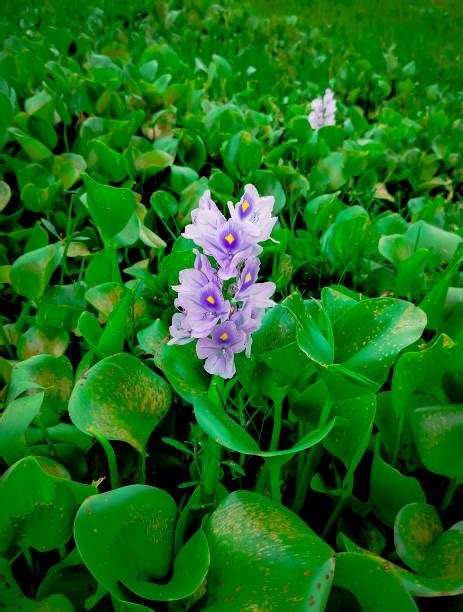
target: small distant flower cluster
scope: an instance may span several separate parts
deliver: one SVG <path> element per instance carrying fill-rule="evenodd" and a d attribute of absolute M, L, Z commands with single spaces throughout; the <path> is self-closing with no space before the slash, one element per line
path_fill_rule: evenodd
<path fill-rule="evenodd" d="M 329 89 L 327 89 L 322 97 L 314 99 L 311 103 L 312 112 L 308 116 L 308 120 L 312 128 L 316 130 L 329 125 L 335 125 L 336 101 L 333 92 Z"/>
<path fill-rule="evenodd" d="M 172 288 L 179 294 L 174 303 L 179 311 L 173 315 L 172 324 L 169 330 L 172 337 L 168 344 L 185 344 L 197 339 L 196 352 L 200 359 L 204 359 L 206 372 L 230 379 L 235 373 L 234 355 L 243 351 L 249 357 L 251 349 L 252 333 L 259 328 L 266 308 L 274 306 L 275 302 L 270 299 L 275 290 L 275 284 L 271 282 L 257 283 L 260 264 L 257 256 L 263 251 L 259 243 L 268 239 L 277 218 L 272 216 L 274 197 L 260 197 L 255 187 L 247 183 L 241 200 L 235 205 L 228 203 L 230 218 L 226 219 L 211 198 L 210 191 L 206 191 L 200 200 L 198 208 L 191 212 L 192 223 L 186 227 L 183 236 L 194 241 L 203 251 L 194 250 L 196 257 L 194 268 L 181 271 L 179 276 L 180 284 Z M 207 255 L 213 258 L 212 264 Z"/>

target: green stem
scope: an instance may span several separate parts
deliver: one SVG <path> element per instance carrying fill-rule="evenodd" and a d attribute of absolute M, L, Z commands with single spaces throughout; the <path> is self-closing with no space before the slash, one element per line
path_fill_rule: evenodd
<path fill-rule="evenodd" d="M 266 462 L 269 471 L 270 477 L 270 486 L 272 498 L 276 503 L 281 503 L 281 490 L 280 486 L 281 484 L 280 471 L 281 463 L 272 461 L 272 458 L 268 458 Z"/>
<path fill-rule="evenodd" d="M 322 538 L 325 539 L 334 524 L 339 516 L 348 498 L 352 491 L 352 486 L 350 486 L 349 490 L 343 490 L 341 495 L 338 499 L 335 507 L 326 523 L 324 528 L 322 532 Z"/>
<path fill-rule="evenodd" d="M 47 428 L 45 426 L 42 419 L 41 418 L 36 416 L 35 421 L 37 424 L 47 444 L 50 453 L 52 457 L 56 457 L 56 452 L 54 446 L 54 444 L 51 438 Z"/>
<path fill-rule="evenodd" d="M 116 489 L 120 487 L 119 477 L 115 453 L 109 441 L 98 433 L 93 430 L 90 433 L 95 437 L 102 447 L 105 453 L 108 463 L 111 486 L 112 489 Z"/>
<path fill-rule="evenodd" d="M 216 504 L 217 487 L 220 479 L 220 465 L 222 453 L 222 447 L 211 438 L 209 438 L 204 451 L 202 458 L 201 485 L 200 483 L 201 493 L 201 501 L 204 503 L 209 503 Z"/>
<path fill-rule="evenodd" d="M 273 427 L 269 450 L 274 451 L 278 449 L 279 440 L 281 431 L 282 421 L 282 408 L 283 404 L 284 394 L 278 392 L 273 399 L 274 407 L 274 414 Z"/>
<path fill-rule="evenodd" d="M 404 416 L 403 411 L 399 416 L 397 433 L 395 443 L 392 460 L 392 466 L 397 468 L 397 464 L 399 456 L 401 441 L 404 422 Z"/>
<path fill-rule="evenodd" d="M 297 484 L 295 497 L 292 508 L 294 512 L 299 513 L 301 510 L 305 502 L 311 480 L 319 461 L 321 452 L 321 445 L 319 444 L 316 446 L 311 448 L 300 478 Z M 325 425 L 329 417 L 333 403 L 331 398 L 329 395 L 325 400 L 319 420 L 319 428 Z"/>
<path fill-rule="evenodd" d="M 22 551 L 24 555 L 27 564 L 30 569 L 32 574 L 35 575 L 35 572 L 34 565 L 30 549 L 28 548 L 23 548 Z"/>
<path fill-rule="evenodd" d="M 139 474 L 138 479 L 138 483 L 141 484 L 145 484 L 146 482 L 146 454 L 144 453 L 140 455 Z"/>
<path fill-rule="evenodd" d="M 453 497 L 458 488 L 459 482 L 457 478 L 455 478 L 450 480 L 448 487 L 440 505 L 440 511 L 443 512 L 449 507 L 453 499 Z"/>

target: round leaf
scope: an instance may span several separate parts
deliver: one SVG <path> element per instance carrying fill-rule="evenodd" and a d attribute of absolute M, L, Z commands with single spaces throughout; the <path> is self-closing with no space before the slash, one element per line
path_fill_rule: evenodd
<path fill-rule="evenodd" d="M 134 447 L 139 453 L 143 453 L 147 441 L 153 430 L 163 418 L 170 406 L 171 394 L 168 384 L 134 356 L 122 353 L 104 358 L 81 377 L 73 390 L 69 403 L 69 413 L 74 424 L 81 430 L 90 434 L 94 431 L 108 439 L 125 441 Z"/>

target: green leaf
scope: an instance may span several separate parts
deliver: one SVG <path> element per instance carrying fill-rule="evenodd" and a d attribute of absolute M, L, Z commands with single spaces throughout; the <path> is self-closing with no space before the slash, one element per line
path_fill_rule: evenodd
<path fill-rule="evenodd" d="M 460 451 L 463 432 L 463 404 L 446 404 L 437 406 L 426 406 L 418 408 L 411 414 L 411 421 L 414 440 L 420 457 L 426 468 L 432 472 L 452 478 L 463 476 L 463 458 Z"/>
<path fill-rule="evenodd" d="M 21 146 L 32 161 L 39 161 L 50 158 L 53 154 L 52 151 L 38 140 L 30 136 L 21 130 L 17 128 L 10 127 L 8 131 Z"/>
<path fill-rule="evenodd" d="M 400 352 L 419 338 L 426 325 L 426 316 L 421 310 L 410 303 L 400 300 L 389 298 L 375 298 L 362 300 L 344 312 L 334 324 L 335 361 L 340 363 L 352 370 L 370 378 L 382 382 L 392 364 Z"/>
<path fill-rule="evenodd" d="M 66 331 L 47 327 L 39 327 L 32 326 L 18 339 L 17 350 L 18 356 L 22 361 L 36 355 L 45 354 L 56 356 L 61 356 L 65 352 L 70 340 L 69 335 Z"/>
<path fill-rule="evenodd" d="M 122 296 L 127 292 L 124 286 L 118 283 L 113 282 L 109 282 L 94 286 L 86 292 L 85 297 L 88 302 L 100 313 L 106 317 L 108 317 L 113 310 L 116 304 L 120 301 Z"/>
<path fill-rule="evenodd" d="M 77 546 L 86 565 L 101 585 L 112 594 L 121 599 L 126 599 L 126 591 L 121 589 L 120 584 L 142 597 L 161 601 L 170 601 L 185 598 L 194 593 L 204 580 L 209 566 L 209 553 L 207 541 L 201 529 L 194 534 L 173 560 L 173 576 L 168 582 L 159 583 L 169 572 L 172 563 L 175 525 L 177 513 L 175 502 L 169 494 L 160 489 L 144 485 L 131 485 L 100 495 L 88 498 L 77 512 L 74 531 Z M 99 546 L 95 547 L 95 533 L 98 533 Z"/>
<path fill-rule="evenodd" d="M 23 393 L 34 394 L 39 390 L 44 390 L 45 396 L 39 415 L 46 425 L 52 425 L 56 423 L 60 415 L 65 411 L 72 387 L 73 377 L 72 365 L 66 356 L 55 357 L 50 355 L 37 355 L 26 360 L 15 364 L 12 369 L 7 400 L 11 401 Z"/>
<path fill-rule="evenodd" d="M 167 345 L 169 337 L 167 330 L 160 320 L 158 319 L 147 328 L 139 332 L 137 336 L 139 342 L 145 352 L 153 355 L 156 366 L 163 371 L 175 391 L 188 402 L 193 403 L 194 399 L 207 393 L 210 381 L 201 361 L 196 356 L 194 347 L 190 345 Z"/>
<path fill-rule="evenodd" d="M 7 205 L 10 200 L 11 196 L 11 189 L 9 185 L 4 181 L 0 181 L 0 212 L 2 212 Z"/>
<path fill-rule="evenodd" d="M 296 335 L 299 348 L 312 360 L 321 365 L 328 365 L 333 363 L 334 355 L 333 341 L 331 324 L 323 308 L 314 302 L 308 304 L 303 301 L 300 292 L 295 292 L 285 299 L 282 304 L 291 314 L 296 322 Z"/>
<path fill-rule="evenodd" d="M 210 437 L 228 449 L 248 455 L 254 455 L 266 458 L 291 455 L 311 447 L 326 438 L 336 422 L 332 419 L 328 424 L 313 431 L 302 438 L 290 448 L 285 450 L 265 451 L 261 450 L 253 438 L 217 404 L 205 397 L 198 397 L 194 403 L 194 412 L 199 425 Z"/>
<path fill-rule="evenodd" d="M 290 384 L 303 377 L 308 368 L 307 356 L 301 351 L 297 344 L 296 333 L 296 323 L 291 314 L 280 304 L 266 311 L 261 327 L 253 335 L 253 355 L 264 361 L 267 366 L 278 373 L 282 384 Z"/>
<path fill-rule="evenodd" d="M 10 275 L 12 286 L 17 293 L 31 300 L 37 300 L 42 297 L 49 284 L 53 273 L 60 264 L 64 251 L 64 247 L 61 243 L 57 243 L 32 251 L 28 252 L 22 255 L 15 260 L 10 270 Z"/>
<path fill-rule="evenodd" d="M 416 478 L 405 476 L 384 461 L 381 457 L 379 451 L 379 444 L 377 444 L 371 469 L 370 488 L 370 499 L 375 513 L 382 522 L 391 527 L 392 527 L 399 511 L 406 505 L 413 502 L 426 503 L 426 498 L 420 483 Z"/>
<path fill-rule="evenodd" d="M 26 431 L 38 413 L 42 404 L 44 397 L 44 393 L 36 393 L 35 395 L 22 397 L 10 403 L 4 411 L 0 420 L 0 455 L 8 465 L 10 465 L 24 456 L 28 454 L 28 447 L 25 434 Z"/>
<path fill-rule="evenodd" d="M 164 219 L 168 219 L 172 217 L 177 213 L 179 205 L 174 196 L 168 192 L 159 190 L 152 193 L 150 200 L 150 204 L 152 209 L 157 213 L 160 218 Z"/>
<path fill-rule="evenodd" d="M 421 503 L 412 503 L 403 507 L 397 515 L 394 526 L 394 540 L 397 553 L 404 563 L 414 570 L 420 573 L 422 567 L 427 555 L 432 553 L 433 544 L 438 540 L 443 531 L 439 515 L 433 506 Z"/>
<path fill-rule="evenodd" d="M 229 495 L 212 514 L 206 531 L 211 553 L 211 565 L 208 577 L 206 608 L 211 611 L 227 610 L 231 612 L 255 608 L 261 610 L 285 610 L 290 605 L 291 610 L 324 610 L 331 586 L 334 566 L 334 552 L 301 519 L 284 507 L 259 494 L 247 491 L 238 491 Z"/>
<path fill-rule="evenodd" d="M 76 384 L 69 400 L 69 413 L 72 421 L 80 430 L 90 434 L 94 431 L 107 439 L 126 441 L 142 455 L 149 436 L 165 415 L 170 406 L 171 398 L 170 388 L 166 382 L 132 355 L 122 353 L 107 357 L 99 362 L 83 375 Z"/>
<path fill-rule="evenodd" d="M 0 508 L 0 550 L 2 554 L 14 551 L 14 547 L 33 548 L 41 552 L 45 552 L 64 546 L 71 536 L 75 513 L 77 508 L 87 496 L 97 492 L 96 487 L 75 482 L 51 475 L 42 469 L 35 457 L 26 457 L 14 464 L 5 472 L 0 481 L 0 498 L 9 500 L 7 504 L 2 504 Z"/>
<path fill-rule="evenodd" d="M 179 194 L 186 188 L 194 182 L 199 179 L 198 173 L 194 170 L 190 168 L 182 166 L 172 165 L 171 168 L 171 179 L 172 187 L 175 193 Z"/>
<path fill-rule="evenodd" d="M 246 131 L 242 131 L 232 136 L 222 148 L 222 155 L 227 172 L 234 178 L 245 177 L 252 171 L 260 167 L 262 156 L 262 149 L 261 144 Z"/>
<path fill-rule="evenodd" d="M 336 554 L 336 567 L 334 579 L 334 585 L 346 589 L 355 596 L 363 612 L 388 612 L 395 610 L 402 612 L 417 612 L 418 608 L 411 596 L 395 574 L 389 570 L 389 565 L 378 557 L 354 552 Z"/>
<path fill-rule="evenodd" d="M 91 178 L 86 174 L 82 174 L 87 191 L 87 203 L 89 212 L 95 224 L 102 234 L 104 238 L 111 239 L 124 229 L 133 213 L 135 212 L 136 200 L 134 192 L 124 188 L 118 188 L 100 184 Z"/>
<path fill-rule="evenodd" d="M 333 455 L 341 460 L 347 469 L 353 473 L 362 458 L 369 442 L 375 416 L 376 398 L 372 393 L 361 397 L 350 398 L 336 401 L 330 414 L 337 418 L 335 427 L 323 441 L 324 447 Z"/>
<path fill-rule="evenodd" d="M 151 150 L 138 155 L 135 159 L 135 168 L 144 178 L 149 177 L 157 174 L 168 167 L 172 166 L 174 159 L 172 155 L 162 150 Z"/>
<path fill-rule="evenodd" d="M 55 593 L 39 601 L 33 600 L 28 598 L 23 594 L 14 577 L 9 560 L 5 558 L 0 558 L 0 574 L 2 578 L 0 582 L 0 601 L 2 606 L 7 610 L 21 610 L 25 612 L 49 612 L 52 610 L 63 612 L 74 612 L 74 607 L 68 599 L 64 595 Z"/>
<path fill-rule="evenodd" d="M 160 580 L 166 576 L 170 568 L 172 554 L 175 523 L 177 511 L 175 503 L 171 496 L 161 489 L 145 485 L 130 485 L 102 494 L 88 497 L 78 510 L 74 527 L 74 536 L 78 550 L 86 566 L 99 583 L 109 592 L 123 599 L 123 592 L 117 583 L 140 579 L 145 581 Z M 94 546 L 97 533 L 98 545 Z"/>

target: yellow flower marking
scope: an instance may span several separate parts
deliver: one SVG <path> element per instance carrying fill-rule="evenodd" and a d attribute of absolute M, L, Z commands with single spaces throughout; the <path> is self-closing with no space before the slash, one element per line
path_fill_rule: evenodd
<path fill-rule="evenodd" d="M 235 240 L 235 238 L 230 232 L 226 237 L 225 235 L 225 239 L 231 246 Z"/>
<path fill-rule="evenodd" d="M 209 295 L 206 299 L 206 300 L 209 304 L 213 305 L 215 304 L 215 300 L 213 296 L 211 295 Z"/>
<path fill-rule="evenodd" d="M 250 204 L 245 200 L 244 200 L 241 206 L 242 206 L 242 211 L 245 212 L 249 208 Z"/>
<path fill-rule="evenodd" d="M 252 277 L 250 273 L 248 272 L 245 277 L 245 279 L 244 279 L 246 283 L 250 282 Z"/>
<path fill-rule="evenodd" d="M 218 337 L 223 341 L 224 341 L 228 340 L 229 336 L 225 331 L 224 333 L 223 333 Z"/>

